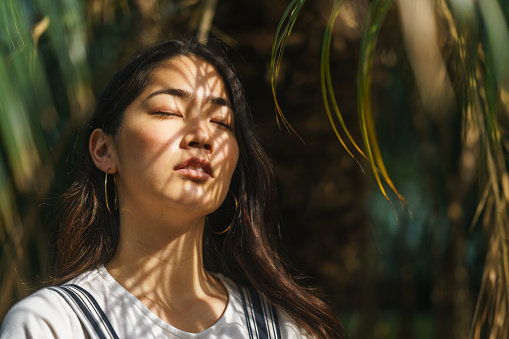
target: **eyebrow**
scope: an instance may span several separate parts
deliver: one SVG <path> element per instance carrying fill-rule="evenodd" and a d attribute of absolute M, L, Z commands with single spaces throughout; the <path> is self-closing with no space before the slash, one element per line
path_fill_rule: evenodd
<path fill-rule="evenodd" d="M 145 100 L 146 101 L 155 96 L 161 94 L 165 94 L 176 97 L 184 99 L 187 101 L 191 101 L 195 98 L 194 94 L 188 91 L 180 89 L 169 88 L 165 88 L 156 91 L 150 94 Z M 221 106 L 225 106 L 231 109 L 232 108 L 230 102 L 225 98 L 213 95 L 208 95 L 205 102 L 215 105 Z"/>

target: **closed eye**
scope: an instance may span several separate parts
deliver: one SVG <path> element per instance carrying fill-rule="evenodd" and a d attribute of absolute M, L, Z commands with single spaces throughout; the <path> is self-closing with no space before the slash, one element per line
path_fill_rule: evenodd
<path fill-rule="evenodd" d="M 182 117 L 182 115 L 180 112 L 162 111 L 156 111 L 151 114 L 154 115 L 162 117 Z"/>
<path fill-rule="evenodd" d="M 229 122 L 225 120 L 211 120 L 211 122 L 227 129 L 231 131 L 233 128 Z"/>

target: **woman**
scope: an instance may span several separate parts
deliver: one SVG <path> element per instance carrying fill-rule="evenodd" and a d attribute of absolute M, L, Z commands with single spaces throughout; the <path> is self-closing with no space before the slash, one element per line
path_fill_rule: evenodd
<path fill-rule="evenodd" d="M 78 179 L 66 194 L 60 221 L 61 229 L 58 241 L 55 283 L 64 287 L 43 289 L 26 298 L 11 309 L 2 326 L 1 338 L 35 337 L 83 338 L 101 333 L 122 338 L 149 338 L 172 337 L 195 338 L 289 338 L 306 337 L 331 338 L 341 337 L 341 326 L 325 303 L 294 282 L 285 270 L 273 243 L 278 230 L 275 187 L 271 166 L 255 137 L 252 122 L 240 82 L 216 41 L 204 46 L 194 41 L 170 41 L 151 48 L 132 60 L 115 75 L 102 94 L 88 130 L 88 149 L 82 154 L 83 162 Z"/>

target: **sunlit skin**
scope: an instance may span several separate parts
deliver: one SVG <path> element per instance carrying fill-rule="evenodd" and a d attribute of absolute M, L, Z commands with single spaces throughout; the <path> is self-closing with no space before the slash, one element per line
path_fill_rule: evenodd
<path fill-rule="evenodd" d="M 99 129 L 94 131 L 90 139 L 90 151 L 97 167 L 116 176 L 116 185 L 118 193 L 121 237 L 116 255 L 106 266 L 111 275 L 130 292 L 143 302 L 152 312 L 171 325 L 188 332 L 200 332 L 214 324 L 224 311 L 228 299 L 226 290 L 220 282 L 205 271 L 202 258 L 202 238 L 205 216 L 218 208 L 228 193 L 230 182 L 238 160 L 239 151 L 234 132 L 234 118 L 222 79 L 213 66 L 197 58 L 181 56 L 165 62 L 152 75 L 149 84 L 124 112 L 124 119 L 118 135 L 114 138 L 107 136 Z"/>

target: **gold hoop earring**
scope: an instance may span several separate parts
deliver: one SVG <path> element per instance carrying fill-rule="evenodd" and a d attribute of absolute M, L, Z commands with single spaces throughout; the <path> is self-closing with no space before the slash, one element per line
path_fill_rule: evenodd
<path fill-rule="evenodd" d="M 114 208 L 113 213 L 111 210 L 109 206 L 108 199 L 107 187 L 108 177 L 108 171 L 112 168 L 108 168 L 106 171 L 105 180 L 105 196 L 106 206 L 110 214 L 113 214 L 116 210 L 118 208 L 117 201 L 116 181 L 116 178 L 113 174 L 114 181 L 115 199 L 114 204 Z"/>
<path fill-rule="evenodd" d="M 235 209 L 234 216 L 231 222 L 228 226 L 227 228 L 222 231 L 218 232 L 211 230 L 211 232 L 218 235 L 223 234 L 229 231 L 234 222 L 236 218 L 236 214 L 238 209 L 238 202 L 236 197 L 234 193 L 230 190 L 229 193 L 233 196 L 235 203 Z M 206 219 L 208 225 L 208 215 Z"/>

